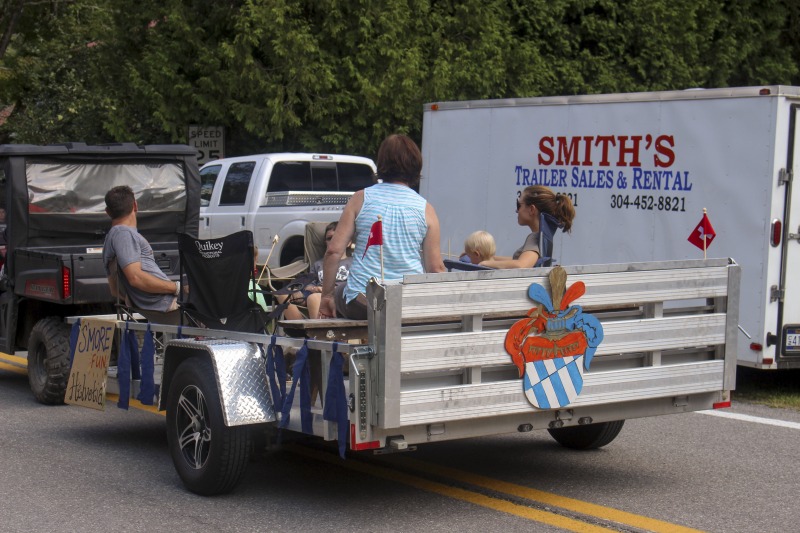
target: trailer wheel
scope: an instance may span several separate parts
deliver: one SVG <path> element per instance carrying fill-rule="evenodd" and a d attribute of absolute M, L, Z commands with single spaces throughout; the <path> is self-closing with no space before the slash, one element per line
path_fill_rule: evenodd
<path fill-rule="evenodd" d="M 181 363 L 176 370 L 169 389 L 166 410 L 168 444 L 174 465 L 183 483 L 190 491 L 202 495 L 213 495 L 227 493 L 235 488 L 242 476 L 248 463 L 251 448 L 249 427 L 227 427 L 224 423 L 221 403 L 211 362 L 203 358 L 190 358 Z"/>
<path fill-rule="evenodd" d="M 560 444 L 565 447 L 578 450 L 586 450 L 599 448 L 608 444 L 614 440 L 620 432 L 624 424 L 624 420 L 552 429 L 547 429 L 551 436 Z"/>
<path fill-rule="evenodd" d="M 70 370 L 69 345 L 70 328 L 60 317 L 48 317 L 37 322 L 31 330 L 28 343 L 28 376 L 31 389 L 36 399 L 43 404 L 54 405 L 63 404 Z"/>

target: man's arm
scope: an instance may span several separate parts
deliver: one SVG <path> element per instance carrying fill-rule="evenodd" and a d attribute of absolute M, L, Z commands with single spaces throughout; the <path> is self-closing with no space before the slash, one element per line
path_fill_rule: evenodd
<path fill-rule="evenodd" d="M 131 287 L 133 287 L 141 291 L 153 294 L 177 294 L 177 282 L 161 279 L 142 270 L 141 266 L 141 262 L 134 262 L 123 267 L 122 271 Z"/>

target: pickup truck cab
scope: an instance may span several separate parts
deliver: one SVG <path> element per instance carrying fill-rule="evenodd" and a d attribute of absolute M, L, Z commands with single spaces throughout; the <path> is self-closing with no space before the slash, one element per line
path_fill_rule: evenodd
<path fill-rule="evenodd" d="M 208 162 L 200 170 L 201 179 L 200 238 L 205 239 L 219 237 L 243 230 L 251 230 L 259 250 L 259 264 L 264 263 L 269 255 L 269 265 L 273 267 L 282 266 L 303 258 L 305 226 L 307 222 L 326 222 L 338 220 L 344 206 L 355 191 L 369 186 L 373 183 L 376 167 L 370 159 L 356 156 L 301 153 L 277 153 L 236 157 Z M 270 255 L 270 249 L 276 236 L 278 241 Z"/>

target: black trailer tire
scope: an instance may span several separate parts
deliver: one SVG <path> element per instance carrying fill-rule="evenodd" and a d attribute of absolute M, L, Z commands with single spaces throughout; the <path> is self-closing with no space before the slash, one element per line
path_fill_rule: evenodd
<path fill-rule="evenodd" d="M 37 322 L 31 330 L 28 343 L 28 375 L 30 387 L 37 401 L 49 405 L 63 404 L 70 371 L 69 348 L 70 327 L 59 317 L 48 317 Z"/>
<path fill-rule="evenodd" d="M 614 421 L 584 425 L 566 427 L 562 428 L 548 429 L 549 433 L 558 443 L 567 448 L 579 450 L 586 450 L 599 448 L 608 444 L 614 440 L 620 432 L 624 424 L 624 420 Z"/>
<path fill-rule="evenodd" d="M 250 430 L 247 426 L 229 427 L 225 425 L 212 364 L 206 358 L 196 357 L 183 361 L 177 368 L 170 384 L 166 409 L 168 446 L 177 472 L 187 489 L 195 493 L 208 496 L 227 493 L 233 490 L 239 482 L 248 464 L 251 449 Z"/>

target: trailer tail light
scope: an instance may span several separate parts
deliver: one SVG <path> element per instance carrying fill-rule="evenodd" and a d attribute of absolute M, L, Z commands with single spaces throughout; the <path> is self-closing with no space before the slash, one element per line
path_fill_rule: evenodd
<path fill-rule="evenodd" d="M 763 351 L 763 345 L 760 343 L 752 342 L 750 345 L 750 349 L 754 351 L 759 352 Z"/>
<path fill-rule="evenodd" d="M 351 441 L 350 445 L 351 449 L 355 451 L 359 451 L 371 449 L 376 449 L 381 447 L 380 441 L 373 441 L 358 443 L 356 441 L 356 427 L 355 423 L 350 425 L 351 433 Z"/>
<path fill-rule="evenodd" d="M 730 408 L 731 406 L 731 401 L 729 400 L 727 401 L 718 402 L 713 404 L 712 403 L 712 408 L 715 409 L 726 408 Z"/>
<path fill-rule="evenodd" d="M 437 104 L 432 104 L 430 108 L 432 112 L 433 111 L 438 111 L 439 109 L 439 105 Z"/>
<path fill-rule="evenodd" d="M 780 220 L 774 219 L 771 225 L 771 229 L 770 242 L 771 246 L 776 247 L 780 245 L 782 237 L 782 224 Z"/>
<path fill-rule="evenodd" d="M 769 88 L 763 88 L 759 90 L 759 95 L 766 96 L 771 94 L 771 92 Z"/>
<path fill-rule="evenodd" d="M 66 266 L 62 266 L 61 270 L 62 286 L 62 298 L 67 299 L 71 297 L 71 274 L 70 269 Z"/>

